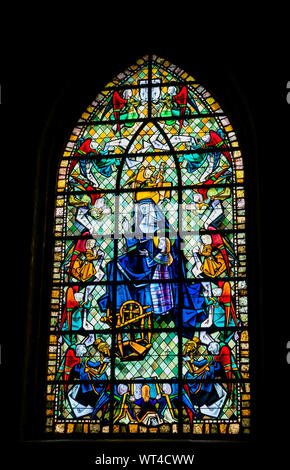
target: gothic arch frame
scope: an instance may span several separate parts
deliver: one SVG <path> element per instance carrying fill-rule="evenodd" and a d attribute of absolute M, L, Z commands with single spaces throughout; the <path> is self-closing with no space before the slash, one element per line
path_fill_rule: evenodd
<path fill-rule="evenodd" d="M 30 362 L 35 350 L 43 351 L 40 357 L 44 357 L 44 346 L 40 344 L 44 336 L 45 323 L 49 321 L 49 313 L 37 318 L 36 311 L 45 311 L 44 298 L 48 298 L 51 286 L 45 284 L 45 273 L 51 269 L 50 255 L 52 248 L 51 240 L 49 234 L 52 228 L 54 204 L 54 192 L 52 188 L 57 166 L 57 160 L 60 154 L 59 150 L 62 146 L 64 133 L 68 135 L 72 123 L 67 124 L 66 129 L 58 122 L 59 130 L 54 134 L 55 124 L 54 119 L 60 107 L 57 103 L 47 128 L 41 140 L 38 167 L 38 187 L 36 191 L 36 199 L 38 203 L 35 209 L 35 220 L 32 252 L 39 254 L 35 257 L 41 260 L 41 265 L 32 262 L 32 275 L 30 283 L 33 288 L 33 293 L 30 298 L 29 303 L 30 320 L 28 322 L 28 341 L 34 334 L 38 339 L 38 344 L 34 345 L 35 349 L 27 348 L 26 362 Z M 44 377 L 44 371 L 41 365 L 41 361 L 35 361 L 36 366 L 32 375 L 27 371 L 32 385 L 27 388 L 25 401 L 35 397 L 38 404 L 43 403 L 43 399 L 36 385 L 39 381 L 39 376 Z M 246 168 L 245 184 L 247 188 L 248 199 L 252 198 L 253 187 L 249 179 L 255 180 L 256 170 L 250 162 L 250 158 L 245 158 L 246 151 L 243 151 Z M 258 211 L 257 206 L 253 212 L 248 203 L 247 213 L 248 227 L 247 232 L 248 246 L 251 251 L 256 243 L 250 229 L 253 224 L 255 215 Z M 249 153 L 254 155 L 256 151 L 254 137 L 254 132 L 250 125 L 245 126 L 238 123 L 234 130 L 243 130 L 245 135 L 250 136 L 251 140 Z M 33 431 L 30 425 L 26 427 L 29 436 L 41 436 L 40 430 L 41 426 L 39 420 Z M 234 85 L 232 92 L 240 104 L 245 116 L 248 112 L 244 106 L 243 100 L 239 97 Z M 247 257 L 250 263 L 254 260 L 252 273 L 258 270 L 255 258 L 250 250 Z M 250 302 L 251 306 L 257 306 L 256 294 L 250 288 Z M 255 346 L 252 341 L 251 347 L 253 352 L 251 357 L 252 367 L 255 363 L 257 355 Z M 39 235 L 39 226 L 44 226 L 43 239 Z M 247 147 L 242 136 L 242 148 Z M 249 279 L 249 285 L 253 287 L 253 280 Z M 253 199 L 257 201 L 257 196 L 254 191 Z M 53 133 L 55 137 L 51 146 L 51 140 Z M 214 81 L 209 88 L 214 90 Z M 255 330 L 257 325 L 253 324 L 251 329 Z M 118 182 L 120 180 L 121 168 L 118 175 Z M 41 191 L 41 187 L 45 186 L 45 191 Z M 256 317 L 252 323 L 258 322 Z M 174 63 L 179 63 L 177 57 Z M 40 416 L 35 416 L 36 422 Z M 256 389 L 254 385 L 254 399 Z M 61 106 L 64 101 L 61 97 Z M 221 95 L 218 101 L 222 101 Z M 190 67 L 185 67 L 189 71 Z M 250 121 L 250 115 L 247 120 Z"/>

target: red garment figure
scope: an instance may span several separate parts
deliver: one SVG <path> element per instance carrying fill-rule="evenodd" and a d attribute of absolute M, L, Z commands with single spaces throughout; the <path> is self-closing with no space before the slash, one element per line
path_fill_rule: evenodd
<path fill-rule="evenodd" d="M 92 186 L 79 178 L 75 176 L 73 178 L 79 183 L 75 185 L 75 186 L 80 189 L 86 191 L 96 191 L 97 189 Z M 91 205 L 94 205 L 95 201 L 100 198 L 103 194 L 104 193 L 100 193 L 94 194 L 88 193 L 88 194 L 90 197 L 91 201 Z"/>
<path fill-rule="evenodd" d="M 62 329 L 66 318 L 67 322 L 68 330 L 71 330 L 72 322 L 72 313 L 75 308 L 80 304 L 75 300 L 74 293 L 77 293 L 79 288 L 78 286 L 72 286 L 74 287 L 70 287 L 67 289 L 66 298 L 66 304 L 63 313 L 60 326 L 60 331 Z"/>
<path fill-rule="evenodd" d="M 70 249 L 66 256 L 66 258 L 64 261 L 65 264 L 66 260 L 66 259 L 70 259 L 70 265 L 68 271 L 68 278 L 70 281 L 70 279 L 72 268 L 76 259 L 80 254 L 80 253 L 84 253 L 85 255 L 86 250 L 85 243 L 86 245 L 87 237 L 91 234 L 87 231 L 82 234 L 83 238 L 79 239 Z"/>
<path fill-rule="evenodd" d="M 222 365 L 228 380 L 231 380 L 233 376 L 232 372 L 233 370 L 237 374 L 238 378 L 240 378 L 240 374 L 238 370 L 237 366 L 232 356 L 230 348 L 225 344 L 221 347 L 219 354 L 215 356 L 215 361 L 220 363 Z M 229 394 L 231 391 L 231 382 L 229 382 L 228 384 L 228 388 Z"/>
<path fill-rule="evenodd" d="M 128 102 L 128 100 L 121 98 L 121 97 L 117 91 L 115 91 L 113 95 L 113 109 L 115 120 L 118 121 L 120 120 L 120 112 L 124 106 L 126 106 Z M 117 122 L 117 126 L 120 136 L 121 136 L 120 122 Z"/>
<path fill-rule="evenodd" d="M 80 359 L 78 356 L 77 358 L 74 351 L 72 348 L 68 349 L 68 350 L 66 354 L 64 368 L 64 380 L 67 382 L 68 380 L 72 369 L 75 365 L 80 363 Z M 64 389 L 66 393 L 67 389 L 68 386 L 66 382 L 64 385 Z"/>
<path fill-rule="evenodd" d="M 187 104 L 187 96 L 188 98 L 187 90 L 186 86 L 183 86 L 178 94 L 174 95 L 172 98 L 172 100 L 176 102 L 179 106 L 180 110 L 180 115 L 182 118 L 181 120 L 180 118 L 179 132 L 179 134 L 182 127 L 183 121 L 183 117 L 184 117 Z"/>
<path fill-rule="evenodd" d="M 209 226 L 208 229 L 214 232 L 210 233 L 210 234 L 212 238 L 212 248 L 216 248 L 221 251 L 222 255 L 226 265 L 228 275 L 230 275 L 230 269 L 229 262 L 226 250 L 223 239 L 213 226 Z M 215 232 L 217 233 L 212 233 Z"/>
<path fill-rule="evenodd" d="M 227 327 L 228 326 L 230 314 L 232 315 L 235 325 L 238 326 L 237 321 L 235 310 L 232 300 L 231 295 L 231 287 L 229 282 L 227 280 L 226 282 L 222 281 L 217 284 L 222 288 L 222 293 L 218 300 L 220 304 L 223 304 L 225 309 L 225 327 Z"/>
<path fill-rule="evenodd" d="M 62 317 L 60 327 L 60 331 L 63 327 L 65 319 L 67 318 L 67 323 L 69 331 L 72 325 L 71 324 L 72 312 L 74 308 L 78 306 L 78 302 L 74 299 L 74 293 L 78 292 L 79 288 L 78 286 L 74 286 L 68 288 L 66 295 L 66 303 Z M 72 268 L 76 259 L 80 254 L 86 252 L 86 248 L 85 246 L 89 232 L 87 231 L 83 233 L 83 238 L 79 239 L 70 249 L 66 256 L 64 263 L 66 262 L 66 259 L 70 260 L 70 265 L 68 271 L 68 279 L 70 279 L 71 273 Z"/>
<path fill-rule="evenodd" d="M 193 412 L 188 408 L 190 407 L 186 406 L 187 411 L 189 415 L 190 422 L 192 425 L 193 419 Z M 190 392 L 189 388 L 187 384 L 184 384 L 184 388 L 187 394 L 189 399 L 190 399 Z"/>
<path fill-rule="evenodd" d="M 222 149 L 227 147 L 220 136 L 215 131 L 209 130 L 210 138 L 209 142 L 206 142 L 205 145 L 206 147 L 210 146 L 212 147 L 214 146 L 219 148 Z M 222 150 L 221 151 L 223 154 L 227 159 L 230 165 L 231 165 L 232 162 L 231 157 L 228 151 Z"/>
<path fill-rule="evenodd" d="M 78 150 L 77 150 L 73 160 L 70 163 L 69 169 L 69 173 L 70 175 L 75 166 L 78 161 L 78 158 L 83 158 L 85 154 L 91 153 L 95 154 L 96 153 L 96 149 L 92 149 L 90 146 L 92 139 L 90 138 L 88 138 L 81 144 Z"/>
<path fill-rule="evenodd" d="M 203 199 L 206 199 L 207 197 L 207 192 L 210 188 L 226 170 L 226 168 L 222 170 L 214 176 L 201 184 L 206 185 L 206 187 L 204 188 L 199 188 L 198 191 L 203 197 Z"/>

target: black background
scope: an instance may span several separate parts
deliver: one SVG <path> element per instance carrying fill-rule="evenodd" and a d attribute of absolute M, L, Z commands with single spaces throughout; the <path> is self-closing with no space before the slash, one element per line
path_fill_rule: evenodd
<path fill-rule="evenodd" d="M 289 59 L 289 45 L 284 38 L 283 11 L 278 18 L 269 14 L 269 19 L 246 17 L 238 27 L 236 15 L 232 22 L 221 26 L 219 18 L 214 16 L 213 26 L 195 29 L 197 18 L 175 15 L 142 21 L 142 15 L 134 21 L 125 23 L 126 9 L 120 17 L 112 11 L 106 20 L 80 11 L 80 17 L 85 21 L 82 29 L 76 33 L 77 14 L 72 22 L 65 26 L 62 34 L 56 33 L 54 20 L 43 30 L 46 11 L 42 13 L 40 21 L 32 27 L 26 21 L 20 29 L 13 21 L 2 42 L 1 81 L 1 121 L 2 205 L 2 250 L 1 377 L 1 429 L 3 433 L 2 448 L 15 463 L 30 463 L 33 468 L 47 463 L 53 468 L 62 468 L 66 464 L 76 469 L 80 463 L 84 469 L 93 464 L 95 456 L 105 453 L 109 455 L 131 455 L 135 452 L 160 453 L 195 453 L 196 460 L 193 469 L 215 464 L 217 468 L 238 467 L 243 463 L 266 461 L 278 464 L 287 453 L 287 441 L 289 437 L 290 404 L 289 383 L 290 366 L 286 360 L 286 345 L 290 338 L 289 319 L 290 315 L 288 278 L 289 274 L 289 160 L 290 104 L 286 102 L 287 84 L 290 80 Z M 41 283 L 41 276 L 49 278 L 49 244 L 46 237 L 51 225 L 44 226 L 45 214 L 52 215 L 56 162 L 78 118 L 106 83 L 113 77 L 147 53 L 154 53 L 183 68 L 214 94 L 231 119 L 244 149 L 248 187 L 248 241 L 250 264 L 252 331 L 252 377 L 254 385 L 253 436 L 247 444 L 182 442 L 175 439 L 171 444 L 132 442 L 120 443 L 98 442 L 89 443 L 33 442 L 31 422 L 41 424 L 44 374 L 39 358 L 45 360 L 47 312 L 40 309 L 49 290 L 48 281 Z M 153 33 L 157 24 L 164 24 L 163 33 L 157 36 Z M 33 241 L 35 258 L 31 266 L 31 246 Z M 26 438 L 31 442 L 24 442 L 23 431 L 27 427 Z M 44 241 L 48 253 L 42 258 Z M 204 11 L 200 19 L 212 15 Z"/>

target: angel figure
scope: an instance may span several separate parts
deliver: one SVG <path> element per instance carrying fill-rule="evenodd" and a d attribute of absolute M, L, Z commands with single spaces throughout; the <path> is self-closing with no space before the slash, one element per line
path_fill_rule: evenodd
<path fill-rule="evenodd" d="M 201 236 L 201 240 L 203 244 L 199 251 L 199 255 L 202 257 L 203 261 L 201 265 L 201 270 L 206 276 L 213 277 L 219 277 L 227 268 L 226 263 L 222 254 L 222 253 L 212 246 L 213 241 L 211 235 L 206 234 Z"/>
<path fill-rule="evenodd" d="M 178 133 L 180 134 L 184 120 L 186 114 L 191 114 L 189 106 L 190 106 L 198 113 L 199 111 L 196 103 L 192 93 L 188 90 L 186 86 L 182 86 L 178 93 L 176 86 L 169 86 L 167 91 L 168 95 L 165 99 L 161 100 L 165 104 L 161 112 L 161 116 L 170 118 L 166 122 L 166 124 L 171 125 L 175 124 L 176 120 L 175 118 L 177 115 L 180 119 L 179 125 L 179 129 Z"/>
<path fill-rule="evenodd" d="M 102 114 L 101 119 L 102 119 L 106 116 L 108 112 L 112 112 L 112 119 L 116 121 L 116 127 L 120 136 L 121 136 L 121 127 L 120 120 L 130 120 L 138 118 L 138 113 L 136 109 L 136 105 L 140 103 L 133 97 L 133 93 L 131 89 L 127 89 L 123 91 L 123 97 L 121 97 L 118 91 L 114 91 L 113 95 L 109 100 Z M 134 121 L 132 122 L 127 122 L 124 124 L 128 127 L 134 126 Z"/>
<path fill-rule="evenodd" d="M 96 247 L 96 240 L 87 238 L 89 236 L 89 232 L 84 232 L 83 237 L 71 244 L 67 250 L 62 266 L 66 269 L 69 281 L 72 278 L 82 282 L 86 282 L 94 280 L 99 280 L 104 274 L 100 268 L 104 255 L 103 251 Z M 95 261 L 97 261 L 97 266 L 93 265 Z"/>
<path fill-rule="evenodd" d="M 184 384 L 183 396 L 182 399 L 189 416 L 191 423 L 194 416 L 198 419 L 202 419 L 204 415 L 218 418 L 223 409 L 226 399 L 231 391 L 230 382 L 226 389 L 214 379 L 224 374 L 230 379 L 232 376 L 232 371 L 238 371 L 232 356 L 229 356 L 229 349 L 227 345 L 220 347 L 219 343 L 213 341 L 209 344 L 208 349 L 209 354 L 198 360 L 194 357 L 187 354 L 183 358 L 190 370 L 185 374 L 185 380 L 190 381 Z M 197 350 L 197 345 L 193 345 L 193 351 Z"/>
<path fill-rule="evenodd" d="M 101 352 L 100 360 L 95 361 L 90 358 L 88 352 L 89 345 L 92 346 L 92 344 L 84 342 L 77 344 L 68 343 L 69 347 L 66 351 L 56 376 L 56 381 L 63 376 L 64 384 L 64 393 L 69 402 L 72 412 L 76 418 L 89 415 L 93 417 L 97 410 L 103 409 L 109 400 L 108 387 L 108 377 L 105 370 L 110 360 L 110 350 L 108 344 L 99 339 L 92 343 L 99 352 L 102 348 L 103 355 Z M 69 389 L 69 383 L 74 381 L 75 378 L 82 382 L 75 384 Z"/>

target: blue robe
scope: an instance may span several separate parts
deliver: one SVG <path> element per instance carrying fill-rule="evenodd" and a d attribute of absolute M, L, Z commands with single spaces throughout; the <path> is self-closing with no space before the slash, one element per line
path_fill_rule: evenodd
<path fill-rule="evenodd" d="M 182 400 L 185 405 L 191 410 L 194 415 L 197 415 L 197 410 L 193 407 L 195 406 L 199 407 L 205 404 L 210 405 L 217 401 L 219 397 L 214 386 L 214 382 L 216 371 L 220 370 L 220 364 L 216 362 L 211 356 L 206 356 L 208 357 L 200 361 L 193 361 L 193 364 L 198 368 L 202 368 L 203 366 L 207 366 L 207 369 L 205 369 L 203 374 L 199 374 L 197 369 L 197 373 L 186 372 L 184 379 L 191 381 L 187 383 L 189 389 L 190 395 L 189 397 L 185 390 L 183 391 Z"/>
<path fill-rule="evenodd" d="M 85 361 L 84 358 L 81 358 L 80 363 L 74 366 L 74 370 L 78 375 L 80 381 L 87 381 L 87 383 L 81 383 L 81 390 L 82 394 L 93 391 L 93 386 L 97 393 L 101 393 L 106 386 L 102 383 L 98 382 L 108 381 L 108 377 L 106 373 L 104 373 L 93 378 L 94 379 L 90 378 L 86 369 L 86 365 L 96 370 L 100 366 L 100 362 L 94 362 L 90 360 Z M 93 380 L 93 385 L 92 383 Z"/>
<path fill-rule="evenodd" d="M 107 278 L 109 282 L 106 294 L 99 298 L 98 301 L 101 311 L 106 313 L 108 309 L 113 310 L 113 286 L 111 280 L 123 281 L 123 284 L 116 284 L 116 310 L 119 311 L 121 306 L 125 301 L 132 300 L 139 302 L 143 306 L 152 306 L 152 299 L 150 289 L 150 282 L 152 279 L 155 268 L 148 265 L 146 257 L 141 255 L 138 251 L 146 249 L 149 253 L 150 257 L 153 258 L 161 251 L 154 246 L 153 239 L 133 239 L 127 239 L 128 252 L 118 258 L 116 263 L 114 260 L 107 264 Z M 181 250 L 180 254 L 181 272 L 179 275 L 178 248 L 179 240 L 177 234 L 175 241 L 171 247 L 171 254 L 173 258 L 173 262 L 168 266 L 169 276 L 171 280 L 173 304 L 169 312 L 173 317 L 177 327 L 179 323 L 179 318 L 178 309 L 181 309 L 183 327 L 187 327 L 192 328 L 201 323 L 207 318 L 204 299 L 201 293 L 202 288 L 200 283 L 195 284 L 189 284 L 186 278 L 185 258 Z M 169 224 L 157 205 L 154 205 L 158 222 L 159 229 L 163 231 L 162 236 L 173 232 L 170 229 Z M 181 280 L 181 289 L 178 288 L 178 283 L 173 280 Z M 183 334 L 187 337 L 192 337 L 192 332 Z M 138 234 L 138 220 L 135 229 Z"/>

